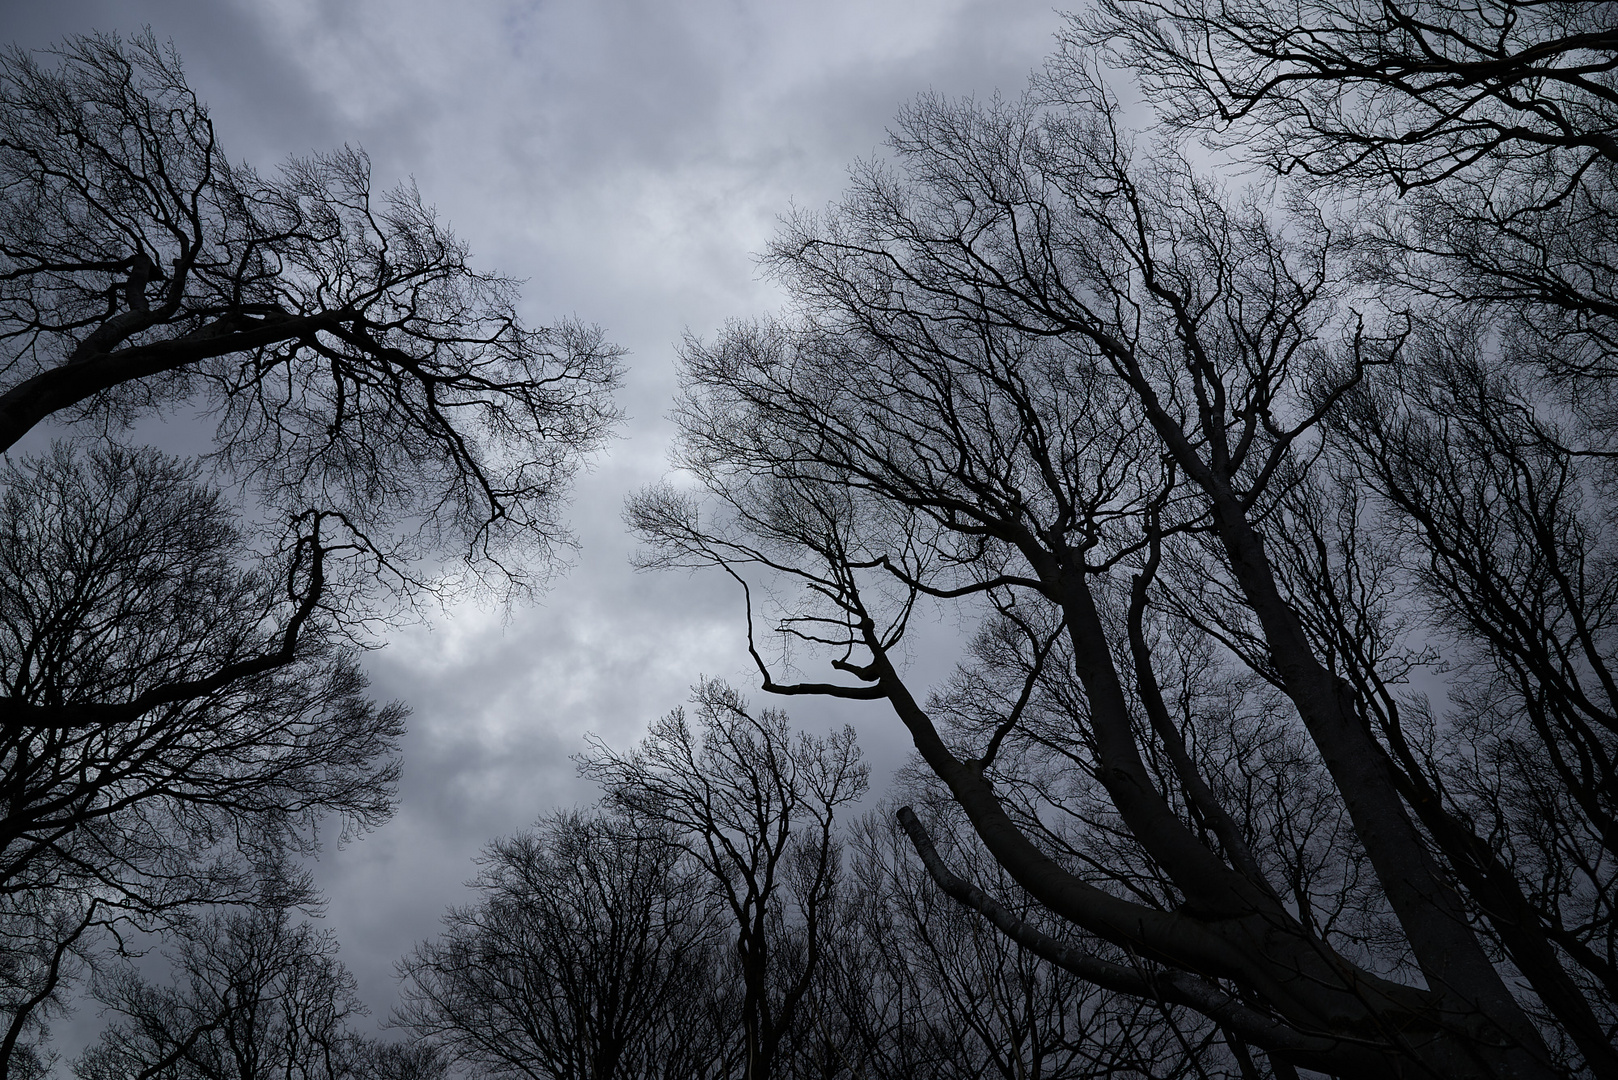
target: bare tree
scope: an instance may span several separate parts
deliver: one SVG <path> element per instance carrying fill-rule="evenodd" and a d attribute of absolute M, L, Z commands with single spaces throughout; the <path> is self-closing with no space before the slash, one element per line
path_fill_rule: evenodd
<path fill-rule="evenodd" d="M 487 1075 L 572 1080 L 640 1080 L 730 1076 L 736 1003 L 726 991 L 717 919 L 703 878 L 664 829 L 626 818 L 571 812 L 548 817 L 535 829 L 490 845 L 475 885 L 483 895 L 479 904 L 450 912 L 442 937 L 420 945 L 400 964 L 404 999 L 394 1019 L 422 1040 Z"/>
<path fill-rule="evenodd" d="M 1075 25 L 1069 43 L 1106 41 L 1165 110 L 1164 120 L 1293 177 L 1325 201 L 1399 196 L 1383 213 L 1341 221 L 1356 237 L 1358 273 L 1408 312 L 1415 330 L 1401 364 L 1365 380 L 1327 431 L 1338 465 L 1295 508 L 1277 546 L 1308 593 L 1351 599 L 1322 608 L 1300 603 L 1322 650 L 1340 665 L 1412 782 L 1406 795 L 1490 917 L 1490 930 L 1594 1068 L 1613 1070 L 1612 851 L 1614 696 L 1609 621 L 1612 458 L 1615 252 L 1618 248 L 1618 9 L 1610 4 L 1528 4 L 1502 0 L 1477 5 L 1316 3 L 1302 6 L 1104 3 Z M 1389 693 L 1390 643 L 1414 604 L 1433 613 L 1422 630 L 1441 642 L 1458 678 L 1445 711 Z"/>
<path fill-rule="evenodd" d="M 633 499 L 629 514 L 665 565 L 720 565 L 750 588 L 769 584 L 785 601 L 776 630 L 830 653 L 827 681 L 790 682 L 754 645 L 766 691 L 888 702 L 1000 868 L 1076 936 L 1052 935 L 949 867 L 914 814 L 900 818 L 935 882 L 1027 948 L 1102 988 L 1196 1011 L 1282 1076 L 1301 1066 L 1339 1076 L 1537 1077 L 1613 1070 L 1614 999 L 1601 985 L 1601 912 L 1612 881 L 1600 800 L 1583 805 L 1615 729 L 1609 704 L 1579 688 L 1605 684 L 1607 569 L 1575 491 L 1601 491 L 1607 458 L 1556 441 L 1515 442 L 1523 469 L 1481 456 L 1458 390 L 1420 375 L 1427 331 L 1420 313 L 1382 308 L 1361 287 L 1354 244 L 1306 204 L 1232 200 L 1166 146 L 1141 159 L 1091 66 L 1057 64 L 1025 99 L 982 106 L 924 98 L 900 116 L 892 162 L 865 166 L 838 207 L 790 220 L 768 259 L 801 314 L 790 323 L 734 324 L 715 343 L 687 345 L 680 460 L 708 489 L 708 502 L 664 488 Z M 1479 589 L 1438 532 L 1401 542 L 1427 522 L 1352 444 L 1410 440 L 1397 470 L 1428 464 L 1422 484 L 1461 483 L 1445 512 L 1475 531 L 1501 526 L 1492 469 L 1506 468 L 1516 518 L 1483 549 L 1506 590 L 1476 622 Z M 987 648 L 964 667 L 960 693 L 929 698 L 908 683 L 897 652 L 917 602 L 948 604 L 986 618 Z M 1471 692 L 1471 729 L 1509 717 L 1494 744 L 1453 738 L 1407 688 L 1445 643 L 1420 614 L 1437 596 L 1461 658 L 1486 660 L 1506 698 Z M 1477 815 L 1470 793 L 1490 786 L 1500 810 L 1529 782 L 1563 815 L 1530 845 L 1524 817 Z M 1557 660 L 1531 671 L 1482 634 L 1516 610 L 1519 637 Z M 1534 866 L 1553 847 L 1578 873 L 1535 877 Z M 1582 787 L 1537 763 L 1565 750 Z M 1535 431 L 1528 407 L 1515 411 L 1518 436 Z M 1472 748 L 1484 756 L 1457 774 L 1449 768 Z"/>
<path fill-rule="evenodd" d="M 43 55 L 13 48 L 0 62 L 0 449 L 48 417 L 118 422 L 177 401 L 205 405 L 219 417 L 216 461 L 286 515 L 328 511 L 371 539 L 372 554 L 387 561 L 456 543 L 472 568 L 522 579 L 525 567 L 498 558 L 512 544 L 545 546 L 563 536 L 555 514 L 567 479 L 616 417 L 606 396 L 618 380 L 617 352 L 584 326 L 531 329 L 518 318 L 514 283 L 471 268 L 465 245 L 447 232 L 411 186 L 373 195 L 368 159 L 355 149 L 289 161 L 269 178 L 224 156 L 207 110 L 186 83 L 178 58 L 147 33 L 128 42 L 106 35 L 75 37 Z"/>
<path fill-rule="evenodd" d="M 851 727 L 822 738 L 791 730 L 787 716 L 775 709 L 753 714 L 732 687 L 706 680 L 695 689 L 700 730 L 694 730 L 682 709 L 659 720 L 637 750 L 624 756 L 597 742 L 580 769 L 603 785 L 609 802 L 641 817 L 668 825 L 675 840 L 704 868 L 729 914 L 740 968 L 744 1077 L 762 1080 L 784 1073 L 794 1039 L 807 1032 L 806 1005 L 822 957 L 828 916 L 835 903 L 840 855 L 836 813 L 864 793 L 869 778 Z"/>
<path fill-rule="evenodd" d="M 1513 313 L 1567 374 L 1588 370 L 1609 378 L 1618 308 L 1613 269 L 1618 233 L 1618 8 L 1611 3 L 1545 3 L 1499 0 L 1464 5 L 1407 0 L 1373 4 L 1320 0 L 1301 3 L 1103 0 L 1072 24 L 1056 66 L 1088 63 L 1089 48 L 1100 46 L 1133 71 L 1167 125 L 1202 135 L 1225 151 L 1261 165 L 1329 199 L 1390 200 L 1385 211 L 1343 223 L 1360 233 L 1377 278 L 1446 304 L 1481 301 Z"/>
<path fill-rule="evenodd" d="M 450 1060 L 439 1048 L 422 1042 L 406 1043 L 364 1039 L 354 1044 L 352 1070 L 360 1080 L 445 1080 L 450 1071 Z"/>
<path fill-rule="evenodd" d="M 364 1013 L 350 975 L 337 958 L 337 946 L 330 934 L 292 920 L 297 882 L 278 881 L 272 873 L 270 887 L 291 886 L 291 893 L 264 897 L 260 905 L 230 914 L 210 916 L 184 936 L 173 960 L 173 983 L 166 986 L 146 982 L 130 967 L 99 983 L 96 994 L 119 1017 L 75 1064 L 75 1074 L 85 1080 L 108 1078 L 151 1080 L 369 1080 L 373 1077 L 443 1078 L 445 1066 L 429 1054 L 385 1047 L 353 1030 L 353 1021 Z"/>
<path fill-rule="evenodd" d="M 1108 993 L 1031 953 L 943 893 L 916 861 L 909 842 L 890 814 L 860 818 L 850 839 L 850 879 L 827 955 L 821 1007 L 840 1020 L 842 1060 L 848 1077 L 899 1078 L 923 1076 L 969 1080 L 1038 1078 L 1060 1080 L 1105 1076 L 1173 1077 L 1230 1075 L 1231 1059 L 1219 1060 L 1218 1032 L 1191 1011 Z M 1062 923 L 1024 896 L 961 828 L 959 815 L 940 805 L 930 817 L 928 834 L 945 847 L 951 864 L 990 884 L 1021 919 L 1056 937 L 1067 932 Z"/>
<path fill-rule="evenodd" d="M 315 820 L 331 812 L 362 828 L 388 813 L 402 709 L 374 706 L 345 641 L 394 601 L 449 586 L 457 575 L 423 557 L 458 556 L 466 578 L 521 588 L 533 582 L 534 556 L 567 539 L 556 514 L 568 479 L 615 419 L 608 395 L 618 379 L 617 351 L 581 325 L 531 329 L 519 317 L 514 283 L 471 268 L 466 250 L 410 186 L 373 196 L 368 159 L 355 149 L 289 161 L 270 177 L 228 160 L 174 53 L 147 33 L 131 41 L 89 34 L 40 54 L 14 48 L 0 56 L 0 449 L 48 419 L 99 438 L 132 419 L 183 404 L 209 409 L 219 422 L 213 465 L 260 500 L 260 513 L 238 521 L 185 465 L 115 449 L 9 468 L 0 521 L 0 676 L 0 930 L 12 948 L 0 970 L 2 1075 L 101 929 L 131 918 L 150 930 L 191 903 L 250 897 L 254 861 L 313 842 Z"/>
<path fill-rule="evenodd" d="M 104 928 L 130 920 L 148 930 L 159 928 L 191 903 L 255 899 L 257 869 L 288 851 L 312 848 L 319 819 L 336 814 L 352 829 L 376 824 L 391 811 L 404 709 L 372 702 L 352 651 L 336 645 L 316 604 L 324 549 L 316 533 L 289 568 L 258 564 L 229 502 L 198 478 L 198 467 L 153 451 L 100 450 L 81 454 L 59 444 L 48 457 L 10 462 L 0 474 L 0 668 L 7 706 L 0 724 L 0 927 L 8 960 L 0 969 L 0 1076 Z"/>
<path fill-rule="evenodd" d="M 1599 157 L 1618 164 L 1618 143 L 1611 132 L 1617 39 L 1611 3 L 1551 4 L 1498 0 L 1464 6 L 1406 0 L 1370 5 L 1318 0 L 1282 7 L 1264 2 L 1106 0 L 1074 22 L 1066 39 L 1109 46 L 1143 78 L 1143 88 L 1166 122 L 1220 137 L 1253 131 L 1261 140 L 1249 149 L 1283 173 L 1394 184 L 1404 190 L 1436 185 L 1468 168 L 1524 165 L 1524 157 L 1548 158 L 1556 148 L 1573 152 L 1561 166 L 1570 176 L 1586 170 Z"/>

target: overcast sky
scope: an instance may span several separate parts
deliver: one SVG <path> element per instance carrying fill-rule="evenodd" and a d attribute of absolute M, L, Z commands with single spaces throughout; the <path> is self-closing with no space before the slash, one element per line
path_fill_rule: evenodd
<path fill-rule="evenodd" d="M 328 919 L 376 1017 L 384 1017 L 395 996 L 392 963 L 415 941 L 433 934 L 445 906 L 467 901 L 472 856 L 493 836 L 518 830 L 548 809 L 592 801 L 571 760 L 588 731 L 627 747 L 654 717 L 681 703 L 700 673 L 756 687 L 743 647 L 739 597 L 723 577 L 634 574 L 620 517 L 624 495 L 665 475 L 676 343 L 687 330 L 709 337 L 728 318 L 767 314 L 781 299 L 757 274 L 754 259 L 789 206 L 819 207 L 838 194 L 851 161 L 878 153 L 895 108 L 924 90 L 956 95 L 1016 94 L 1049 49 L 1062 17 L 1044 0 L 977 2 L 656 0 L 494 0 L 439 4 L 349 0 L 109 0 L 0 3 L 0 41 L 36 47 L 91 28 L 132 33 L 146 25 L 178 46 L 193 86 L 210 106 L 226 153 L 266 169 L 287 156 L 356 143 L 371 153 L 378 188 L 413 175 L 425 197 L 471 246 L 478 265 L 524 279 L 525 314 L 535 324 L 575 314 L 629 350 L 623 435 L 580 481 L 570 516 L 581 546 L 539 605 L 511 613 L 459 610 L 394 635 L 368 660 L 378 697 L 402 699 L 413 709 L 398 813 L 384 829 L 323 855 L 317 872 L 330 901 Z M 905 753 L 894 719 L 869 707 L 792 702 L 793 714 L 808 724 L 855 723 L 881 782 Z M 949 669 L 948 627 L 928 635 L 940 648 L 913 661 L 928 670 Z"/>

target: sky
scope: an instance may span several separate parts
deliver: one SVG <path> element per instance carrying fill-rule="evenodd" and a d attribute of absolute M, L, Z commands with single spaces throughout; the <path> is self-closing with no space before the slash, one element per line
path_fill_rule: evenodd
<path fill-rule="evenodd" d="M 375 1018 L 384 1018 L 396 995 L 393 964 L 415 942 L 434 935 L 445 907 L 474 899 L 465 885 L 480 847 L 555 808 L 592 803 L 596 793 L 574 771 L 586 732 L 628 748 L 651 720 L 684 702 L 698 676 L 722 677 L 750 690 L 758 685 L 745 651 L 740 595 L 722 575 L 636 574 L 621 516 L 625 495 L 667 477 L 677 344 L 686 332 L 709 337 L 728 319 L 768 314 L 783 301 L 755 264 L 782 214 L 835 199 L 854 160 L 879 154 L 893 113 L 918 93 L 1015 96 L 1052 46 L 1063 17 L 1045 0 L 780 0 L 463 0 L 454 4 L 368 0 L 58 0 L 0 5 L 0 42 L 35 47 L 90 29 L 135 33 L 144 25 L 175 44 L 231 158 L 268 170 L 288 156 L 356 144 L 371 154 L 377 188 L 410 178 L 475 253 L 475 265 L 525 280 L 523 313 L 534 325 L 576 315 L 628 350 L 621 434 L 579 479 L 569 517 L 579 543 L 538 603 L 506 612 L 466 605 L 393 632 L 366 658 L 376 696 L 411 706 L 398 811 L 385 827 L 323 853 L 314 870 L 328 900 L 326 918 Z M 880 786 L 907 753 L 896 720 L 868 705 L 795 701 L 788 710 L 807 727 L 854 723 Z M 922 676 L 947 673 L 954 659 L 952 626 L 923 627 L 911 659 Z M 93 1016 L 57 1029 L 67 1051 L 93 1030 Z"/>

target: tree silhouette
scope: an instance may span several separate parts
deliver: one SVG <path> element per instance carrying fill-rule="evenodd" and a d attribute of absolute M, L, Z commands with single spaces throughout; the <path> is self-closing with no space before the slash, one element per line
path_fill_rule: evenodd
<path fill-rule="evenodd" d="M 13 48 L 0 64 L 0 449 L 48 417 L 116 423 L 181 400 L 207 406 L 219 419 L 216 460 L 283 514 L 328 511 L 368 537 L 380 559 L 454 541 L 473 567 L 523 579 L 522 564 L 490 562 L 512 544 L 547 545 L 563 535 L 555 513 L 567 479 L 616 417 L 606 395 L 618 381 L 617 354 L 594 330 L 571 324 L 534 330 L 519 319 L 513 282 L 470 267 L 466 247 L 443 227 L 412 186 L 372 193 L 369 161 L 356 149 L 289 161 L 270 177 L 224 157 L 208 112 L 186 83 L 178 57 L 147 34 L 127 42 L 105 34 L 73 38 L 43 55 Z"/>
<path fill-rule="evenodd" d="M 587 326 L 527 327 L 512 281 L 472 268 L 467 251 L 409 185 L 373 194 L 368 159 L 358 149 L 289 160 L 270 177 L 227 158 L 175 55 L 148 32 L 131 40 L 86 34 L 39 54 L 14 47 L 0 56 L 0 450 L 47 421 L 91 446 L 7 467 L 0 525 L 0 928 L 7 954 L 0 966 L 0 1075 L 16 1061 L 103 930 L 164 929 L 195 902 L 253 901 L 255 868 L 314 842 L 316 821 L 330 813 L 361 829 L 389 813 L 403 709 L 372 704 L 348 645 L 419 594 L 484 583 L 504 594 L 532 586 L 553 546 L 568 540 L 557 513 L 569 479 L 613 423 L 618 352 Z M 258 506 L 241 517 L 185 463 L 113 445 L 121 425 L 184 404 L 218 420 L 212 465 Z"/>
<path fill-rule="evenodd" d="M 722 947 L 705 880 L 663 828 L 620 816 L 559 812 L 525 833 L 494 842 L 482 857 L 478 904 L 449 912 L 442 937 L 419 945 L 400 965 L 405 988 L 396 1021 L 422 1039 L 491 1076 L 637 1080 L 722 1077 L 733 1059 L 735 1004 L 722 983 Z"/>
<path fill-rule="evenodd" d="M 254 901 L 257 870 L 288 849 L 310 849 L 321 817 L 337 814 L 353 829 L 375 825 L 391 812 L 404 710 L 371 702 L 352 649 L 339 646 L 317 605 L 322 548 L 316 534 L 290 570 L 254 559 L 232 505 L 199 479 L 197 466 L 151 451 L 103 450 L 80 454 L 60 444 L 48 457 L 13 462 L 0 473 L 0 664 L 5 694 L 0 712 L 0 922 L 9 960 L 0 970 L 6 1027 L 0 1035 L 0 1070 L 4 1069 L 100 929 L 127 920 L 154 930 L 195 902 Z"/>
<path fill-rule="evenodd" d="M 422 1048 L 385 1045 L 354 1030 L 354 1022 L 366 1012 L 357 998 L 353 979 L 338 959 L 335 940 L 309 923 L 292 921 L 295 894 L 284 889 L 249 909 L 210 917 L 186 933 L 174 955 L 171 985 L 150 983 L 127 967 L 99 983 L 95 992 L 117 1018 L 74 1065 L 75 1075 L 85 1080 L 118 1078 L 198 1080 L 442 1080 L 447 1071 L 444 1059 Z"/>
<path fill-rule="evenodd" d="M 580 769 L 603 786 L 609 803 L 670 828 L 674 839 L 702 867 L 729 918 L 741 977 L 742 1075 L 749 1080 L 766 1080 L 783 1072 L 795 1040 L 804 1035 L 807 1004 L 825 946 L 826 924 L 835 905 L 840 859 L 837 819 L 839 809 L 863 795 L 869 778 L 851 727 L 822 738 L 791 730 L 786 714 L 774 709 L 754 714 L 733 687 L 708 679 L 696 687 L 697 730 L 681 709 L 662 717 L 635 751 L 622 755 L 597 742 Z"/>
<path fill-rule="evenodd" d="M 1071 933 L 1054 936 L 948 866 L 914 814 L 900 819 L 936 882 L 1027 948 L 1103 988 L 1199 1012 L 1223 1032 L 1234 1059 L 1343 1075 L 1545 1076 L 1613 1071 L 1610 961 L 1612 703 L 1610 668 L 1610 423 L 1601 326 L 1590 303 L 1559 351 L 1547 344 L 1569 307 L 1483 284 L 1463 298 L 1448 251 L 1433 254 L 1425 292 L 1404 288 L 1420 266 L 1388 276 L 1388 233 L 1343 227 L 1341 205 L 1227 194 L 1167 143 L 1141 154 L 1090 58 L 1070 47 L 1020 100 L 979 105 L 925 97 L 900 115 L 891 161 L 862 166 L 838 206 L 788 220 L 766 263 L 794 298 L 792 320 L 733 324 L 712 343 L 687 343 L 679 460 L 708 493 L 649 490 L 629 505 L 657 565 L 721 565 L 773 608 L 774 630 L 827 655 L 831 678 L 795 682 L 754 647 L 766 691 L 887 702 L 998 865 Z M 983 632 L 955 680 L 928 697 L 906 679 L 902 643 L 918 604 L 982 619 Z M 1611 173 L 1597 147 L 1579 159 L 1577 183 L 1604 192 Z M 1417 691 L 1453 672 L 1447 709 Z M 1510 146 L 1488 146 L 1474 164 L 1487 170 Z M 1583 264 L 1596 290 L 1604 248 Z"/>

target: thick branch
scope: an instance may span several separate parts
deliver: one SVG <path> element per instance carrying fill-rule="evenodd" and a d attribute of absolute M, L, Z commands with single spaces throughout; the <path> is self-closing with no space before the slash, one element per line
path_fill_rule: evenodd
<path fill-rule="evenodd" d="M 124 383 L 172 371 L 215 357 L 260 349 L 284 341 L 301 338 L 336 325 L 353 315 L 344 311 L 331 311 L 309 316 L 277 316 L 258 318 L 245 315 L 227 316 L 185 336 L 76 359 L 35 375 L 0 395 L 0 453 L 8 449 L 45 417 Z"/>

